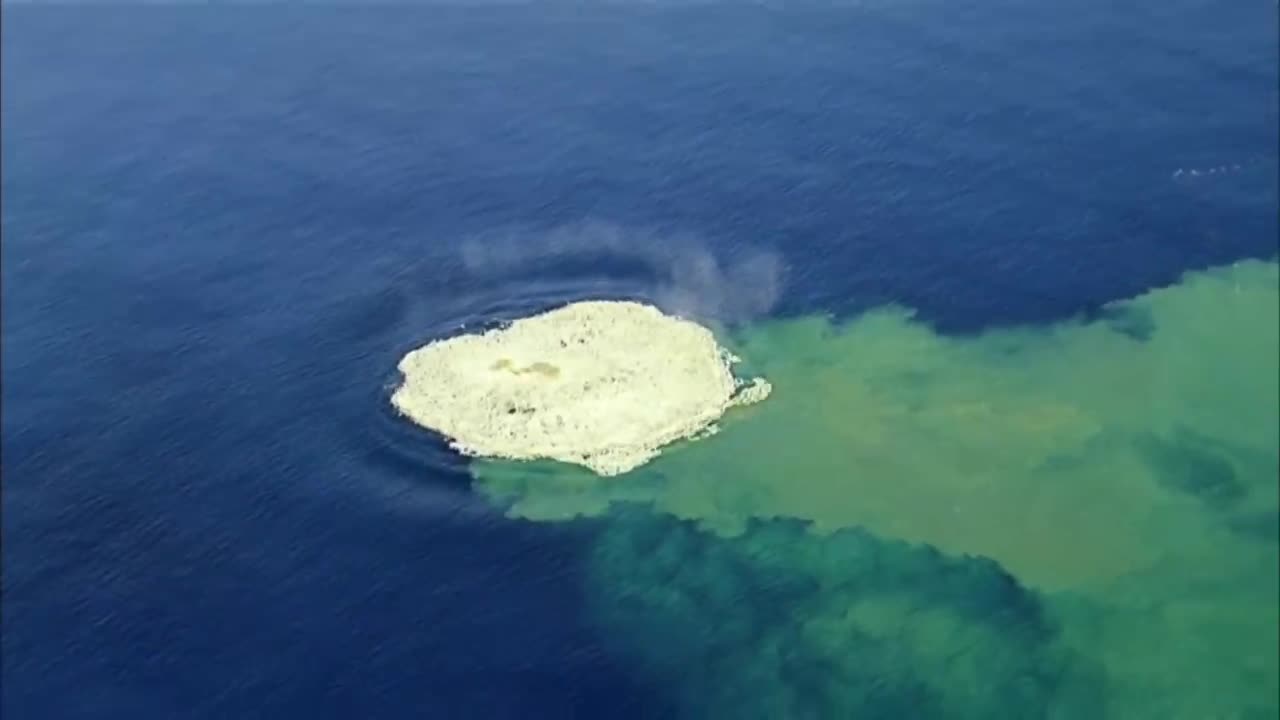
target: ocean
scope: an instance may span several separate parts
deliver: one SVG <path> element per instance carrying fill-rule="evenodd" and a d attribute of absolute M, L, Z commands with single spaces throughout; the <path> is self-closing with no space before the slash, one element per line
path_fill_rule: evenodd
<path fill-rule="evenodd" d="M 1276 639 L 1280 552 L 1280 344 L 1276 343 L 1280 185 L 1280 43 L 1272 0 L 695 2 L 77 4 L 3 3 L 2 65 L 3 713 L 6 718 L 1163 718 L 1274 718 L 1280 689 Z M 704 323 L 775 385 L 775 398 L 727 419 L 717 437 L 673 449 L 638 473 L 603 479 L 559 466 L 466 459 L 391 409 L 399 358 L 421 344 L 590 297 L 639 299 Z"/>

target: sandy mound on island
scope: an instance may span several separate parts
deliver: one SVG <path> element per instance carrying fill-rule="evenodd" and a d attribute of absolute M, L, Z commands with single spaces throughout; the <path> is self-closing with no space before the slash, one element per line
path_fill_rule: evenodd
<path fill-rule="evenodd" d="M 730 406 L 760 401 L 768 395 L 771 386 L 760 377 L 744 383 L 733 376 L 730 367 L 737 359 L 719 346 L 710 330 L 689 321 L 669 316 L 650 306 L 634 302 L 586 301 L 515 321 L 505 328 L 433 342 L 406 355 L 398 365 L 405 381 L 391 397 L 396 408 L 413 422 L 446 435 L 455 449 L 471 455 L 517 459 L 547 458 L 586 466 L 601 475 L 616 475 L 643 465 L 670 442 L 716 432 L 715 423 Z"/>

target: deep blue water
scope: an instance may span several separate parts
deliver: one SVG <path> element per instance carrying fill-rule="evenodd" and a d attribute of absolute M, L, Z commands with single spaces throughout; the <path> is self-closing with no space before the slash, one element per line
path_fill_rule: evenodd
<path fill-rule="evenodd" d="M 1182 271 L 1277 252 L 1277 10 L 1273 0 L 1113 2 L 871 0 L 781 7 L 658 4 L 475 6 L 3 7 L 3 714 L 11 718 L 252 717 L 628 718 L 664 714 L 663 693 L 640 682 L 585 617 L 578 568 L 589 527 L 516 523 L 468 492 L 464 462 L 393 417 L 386 400 L 400 354 L 437 335 L 591 295 L 650 296 L 676 284 L 718 320 L 743 321 L 767 313 L 847 312 L 899 301 L 947 332 L 1062 318 L 1175 279 Z M 780 272 L 753 272 L 749 257 L 767 257 Z"/>

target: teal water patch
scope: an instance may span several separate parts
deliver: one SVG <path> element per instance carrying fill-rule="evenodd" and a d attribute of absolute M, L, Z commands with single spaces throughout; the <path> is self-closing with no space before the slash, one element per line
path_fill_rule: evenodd
<path fill-rule="evenodd" d="M 721 434 L 673 448 L 634 473 L 607 479 L 557 464 L 473 463 L 476 486 L 515 516 L 545 521 L 604 516 L 594 591 L 603 625 L 653 671 L 663 662 L 653 643 L 709 643 L 690 649 L 709 669 L 672 674 L 670 685 L 690 717 L 753 717 L 726 687 L 770 710 L 758 717 L 961 717 L 1236 718 L 1277 710 L 1280 561 L 1275 526 L 1280 507 L 1280 269 L 1275 262 L 1250 261 L 1187 276 L 1179 283 L 1112 306 L 1096 318 L 955 337 L 939 335 L 904 308 L 886 307 L 840 324 L 819 317 L 766 321 L 722 340 L 775 385 L 769 401 L 727 415 Z M 1038 612 L 1037 633 L 1024 629 L 1025 613 L 1006 628 L 958 612 L 957 607 L 989 607 L 997 577 L 1008 578 L 1007 596 Z M 974 582 L 963 590 L 943 590 L 958 575 Z M 647 552 L 622 549 L 656 534 Z M 770 648 L 788 661 L 750 660 Z M 663 581 L 661 567 L 686 568 Z M 875 571 L 857 565 L 874 555 Z"/>
<path fill-rule="evenodd" d="M 770 720 L 776 718 L 1100 718 L 1104 675 L 1092 661 L 1063 642 L 1062 632 L 1037 593 L 1027 589 L 991 560 L 948 557 L 931 548 L 882 539 L 853 528 L 818 536 L 796 521 L 752 521 L 741 535 L 725 539 L 686 522 L 635 508 L 613 515 L 594 554 L 593 596 L 600 622 L 658 685 L 677 689 L 679 705 L 689 717 Z"/>

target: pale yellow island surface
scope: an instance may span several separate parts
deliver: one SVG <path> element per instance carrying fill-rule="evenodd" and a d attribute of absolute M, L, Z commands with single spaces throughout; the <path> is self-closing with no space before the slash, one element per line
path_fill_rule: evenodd
<path fill-rule="evenodd" d="M 582 465 L 604 476 L 621 474 L 646 463 L 670 443 L 715 433 L 718 420 L 730 407 L 762 401 L 772 388 L 762 377 L 742 382 L 730 371 L 737 358 L 721 347 L 709 329 L 688 320 L 670 316 L 649 305 L 623 301 L 584 301 L 513 322 L 505 328 L 433 342 L 406 355 L 398 366 L 405 380 L 392 396 L 392 403 L 407 419 L 449 437 L 451 446 L 467 455 L 525 460 L 550 459 Z"/>

